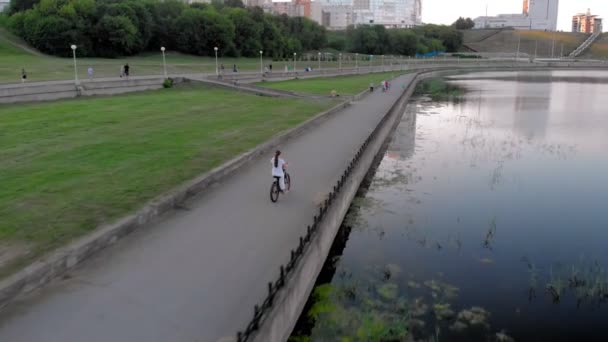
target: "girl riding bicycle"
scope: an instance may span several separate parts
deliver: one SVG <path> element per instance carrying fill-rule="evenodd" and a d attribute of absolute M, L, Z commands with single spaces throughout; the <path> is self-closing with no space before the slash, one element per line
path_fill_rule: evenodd
<path fill-rule="evenodd" d="M 279 182 L 280 192 L 284 192 L 285 186 L 285 171 L 287 164 L 284 159 L 280 158 L 281 151 L 277 150 L 274 157 L 271 159 L 272 171 L 272 177 L 279 177 Z"/>

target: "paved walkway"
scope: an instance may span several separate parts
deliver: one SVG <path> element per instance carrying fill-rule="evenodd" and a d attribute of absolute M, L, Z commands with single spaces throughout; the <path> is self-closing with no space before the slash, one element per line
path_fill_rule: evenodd
<path fill-rule="evenodd" d="M 301 135 L 282 147 L 293 178 L 293 191 L 273 205 L 267 196 L 271 181 L 269 155 L 254 161 L 226 182 L 214 188 L 187 205 L 188 210 L 182 210 L 143 230 L 137 232 L 96 256 L 71 273 L 69 278 L 57 281 L 39 292 L 6 308 L 0 316 L 0 341 L 23 342 L 41 341 L 49 342 L 196 341 L 216 341 L 223 337 L 231 337 L 246 324 L 252 315 L 253 307 L 265 296 L 268 281 L 275 279 L 279 266 L 288 260 L 290 249 L 294 247 L 316 211 L 315 202 L 330 189 L 344 169 L 356 150 L 401 93 L 401 85 L 411 81 L 412 75 L 404 75 L 393 81 L 394 87 L 387 93 L 375 92 L 325 121 L 322 125 Z"/>

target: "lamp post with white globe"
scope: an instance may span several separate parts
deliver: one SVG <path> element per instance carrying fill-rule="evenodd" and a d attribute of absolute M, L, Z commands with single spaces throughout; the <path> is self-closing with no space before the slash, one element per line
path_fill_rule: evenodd
<path fill-rule="evenodd" d="M 263 51 L 261 50 L 259 51 L 260 57 L 260 72 L 263 77 L 264 72 L 263 69 Z"/>
<path fill-rule="evenodd" d="M 216 72 L 216 76 L 219 76 L 218 59 L 218 47 L 214 47 L 215 55 Z"/>
<path fill-rule="evenodd" d="M 77 46 L 73 44 L 72 43 L 71 48 L 73 52 L 74 69 L 75 75 L 75 84 L 78 85 L 79 83 L 78 73 L 77 69 L 76 52 Z"/>
<path fill-rule="evenodd" d="M 339 70 L 341 73 L 342 69 L 342 53 L 339 53 Z"/>
<path fill-rule="evenodd" d="M 296 52 L 293 53 L 294 61 L 294 72 L 297 72 L 296 62 L 296 58 L 297 54 Z"/>
<path fill-rule="evenodd" d="M 321 70 L 321 52 L 318 52 L 318 68 L 320 72 Z"/>
<path fill-rule="evenodd" d="M 165 47 L 161 47 L 161 49 L 163 60 L 163 66 L 164 78 L 166 79 L 168 78 L 167 73 L 166 65 L 165 50 L 166 50 Z"/>

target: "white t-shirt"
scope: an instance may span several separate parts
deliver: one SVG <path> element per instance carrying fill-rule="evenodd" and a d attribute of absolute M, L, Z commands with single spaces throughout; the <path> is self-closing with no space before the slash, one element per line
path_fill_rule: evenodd
<path fill-rule="evenodd" d="M 277 167 L 275 167 L 275 157 L 271 158 L 272 171 L 272 175 L 274 176 L 283 177 L 284 175 L 284 173 L 283 168 L 286 163 L 285 162 L 282 158 L 279 157 L 277 165 Z"/>

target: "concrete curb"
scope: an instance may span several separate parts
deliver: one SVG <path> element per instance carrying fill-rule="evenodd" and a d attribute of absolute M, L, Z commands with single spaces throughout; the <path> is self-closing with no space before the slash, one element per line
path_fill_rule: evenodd
<path fill-rule="evenodd" d="M 202 78 L 197 79 L 195 78 L 188 78 L 188 81 L 193 82 L 199 82 L 211 86 L 219 87 L 253 94 L 261 96 L 277 97 L 288 98 L 298 98 L 327 99 L 328 97 L 319 96 L 302 94 L 286 91 L 272 89 L 255 86 L 248 84 L 234 84 L 226 82 L 213 80 Z"/>
<path fill-rule="evenodd" d="M 294 137 L 320 124 L 332 115 L 349 106 L 351 101 L 347 100 L 325 111 L 318 114 L 297 126 L 289 130 L 274 136 L 268 141 L 259 145 L 251 150 L 240 155 L 180 186 L 150 201 L 135 213 L 125 217 L 112 224 L 101 226 L 91 233 L 29 265 L 24 269 L 0 282 L 0 308 L 5 306 L 18 296 L 28 293 L 48 283 L 53 279 L 65 273 L 95 253 L 113 244 L 121 238 L 150 223 L 164 214 L 172 210 L 181 203 L 227 177 L 254 159 L 270 151 Z M 367 91 L 358 94 L 362 98 Z"/>

